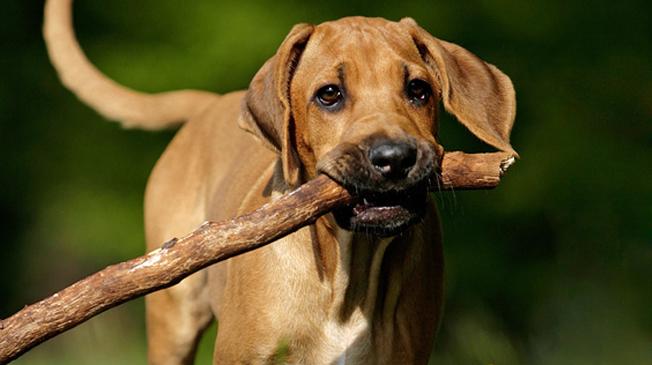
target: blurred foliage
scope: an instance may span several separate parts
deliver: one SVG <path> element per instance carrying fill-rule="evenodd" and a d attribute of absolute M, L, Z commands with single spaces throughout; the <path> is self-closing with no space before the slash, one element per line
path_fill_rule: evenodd
<path fill-rule="evenodd" d="M 447 193 L 438 196 L 445 232 L 447 287 L 446 313 L 433 356 L 432 364 L 652 364 L 652 21 L 652 4 L 642 1 L 565 1 L 557 0 L 403 1 L 256 2 L 234 1 L 115 0 L 108 2 L 77 1 L 75 5 L 76 27 L 81 43 L 95 65 L 119 82 L 147 92 L 196 87 L 221 92 L 244 88 L 257 69 L 269 57 L 295 22 L 316 23 L 348 15 L 382 16 L 393 20 L 410 15 L 434 35 L 460 44 L 499 67 L 513 79 L 518 94 L 518 114 L 512 141 L 523 157 L 496 191 Z M 0 270 L 0 318 L 108 264 L 140 254 L 143 250 L 141 201 L 148 173 L 174 132 L 125 131 L 105 121 L 75 99 L 60 84 L 50 66 L 40 34 L 42 1 L 4 1 L 0 25 L 0 222 L 3 237 Z M 113 310 L 31 351 L 16 364 L 129 364 L 146 362 L 142 299 Z M 442 123 L 441 140 L 447 148 L 485 149 L 448 116 Z M 202 342 L 199 363 L 209 363 L 214 333 Z"/>

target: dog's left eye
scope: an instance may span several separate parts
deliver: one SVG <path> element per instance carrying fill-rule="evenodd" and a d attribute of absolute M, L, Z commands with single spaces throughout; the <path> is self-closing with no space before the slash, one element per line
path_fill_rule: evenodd
<path fill-rule="evenodd" d="M 407 85 L 406 89 L 407 95 L 410 101 L 418 105 L 422 105 L 428 102 L 432 92 L 430 85 L 425 81 L 418 79 L 412 79 Z"/>
<path fill-rule="evenodd" d="M 332 85 L 327 85 L 323 87 L 318 90 L 315 97 L 318 103 L 323 106 L 327 107 L 331 107 L 335 106 L 340 103 L 343 98 L 342 90 L 336 85 Z"/>

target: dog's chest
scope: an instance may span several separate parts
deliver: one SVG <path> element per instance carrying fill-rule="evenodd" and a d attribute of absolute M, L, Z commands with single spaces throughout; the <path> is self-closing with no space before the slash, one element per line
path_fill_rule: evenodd
<path fill-rule="evenodd" d="M 357 310 L 344 322 L 336 318 L 329 318 L 324 324 L 321 339 L 317 344 L 315 351 L 316 354 L 321 354 L 319 363 L 343 365 L 350 365 L 359 363 L 359 360 L 365 357 L 365 352 L 369 350 L 370 334 L 370 323 L 359 310 Z"/>

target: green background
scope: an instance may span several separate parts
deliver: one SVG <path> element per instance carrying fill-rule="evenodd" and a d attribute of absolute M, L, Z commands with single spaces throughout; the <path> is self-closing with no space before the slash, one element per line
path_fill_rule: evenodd
<path fill-rule="evenodd" d="M 449 193 L 438 196 L 445 234 L 447 290 L 446 312 L 433 355 L 433 364 L 652 364 L 652 20 L 652 3 L 645 1 L 478 0 L 472 1 L 367 1 L 285 2 L 140 0 L 82 1 L 75 5 L 77 33 L 91 61 L 112 78 L 135 89 L 152 92 L 194 87 L 219 92 L 245 88 L 256 70 L 270 56 L 294 23 L 316 23 L 349 15 L 380 16 L 395 20 L 410 15 L 435 36 L 460 44 L 503 70 L 514 81 L 518 99 L 518 114 L 511 141 L 522 157 L 495 191 Z M 96 270 L 143 253 L 142 196 L 148 173 L 174 132 L 127 131 L 100 118 L 61 86 L 47 59 L 41 35 L 42 1 L 3 1 L 0 19 L 0 258 L 0 317 L 4 317 Z M 110 311 L 30 352 L 15 364 L 145 364 L 143 299 Z M 444 117 L 440 141 L 449 149 L 487 150 L 449 117 Z M 199 364 L 209 363 L 212 339 L 203 341 Z"/>

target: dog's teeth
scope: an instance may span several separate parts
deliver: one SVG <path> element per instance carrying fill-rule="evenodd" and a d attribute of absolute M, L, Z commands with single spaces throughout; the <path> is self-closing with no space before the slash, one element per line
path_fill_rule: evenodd
<path fill-rule="evenodd" d="M 370 205 L 369 200 L 368 202 L 367 198 L 363 198 L 363 203 L 366 205 Z"/>

